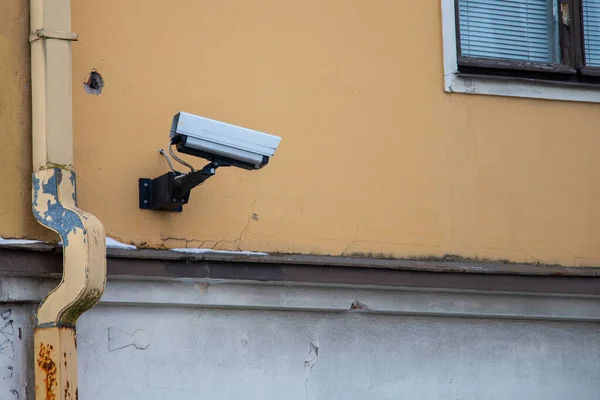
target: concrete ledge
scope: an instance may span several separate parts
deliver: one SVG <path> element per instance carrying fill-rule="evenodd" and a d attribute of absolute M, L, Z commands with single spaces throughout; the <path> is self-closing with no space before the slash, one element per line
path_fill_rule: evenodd
<path fill-rule="evenodd" d="M 108 278 L 132 277 L 136 279 L 155 280 L 176 280 L 189 279 L 222 280 L 244 282 L 251 281 L 352 286 L 366 286 L 388 288 L 425 288 L 443 290 L 478 290 L 502 292 L 541 293 L 572 295 L 600 295 L 600 269 L 588 268 L 569 268 L 565 267 L 455 261 L 384 260 L 380 259 L 298 255 L 251 256 L 226 254 L 194 254 L 180 253 L 163 250 L 124 250 L 108 249 Z M 62 273 L 62 255 L 59 249 L 43 244 L 36 246 L 0 248 L 0 275 L 50 277 L 56 277 Z"/>
<path fill-rule="evenodd" d="M 101 306 L 210 308 L 321 312 L 331 312 L 483 318 L 502 318 L 539 320 L 600 321 L 600 303 L 597 298 L 548 295 L 533 296 L 521 294 L 462 292 L 447 292 L 431 290 L 400 288 L 384 290 L 375 288 L 268 284 L 262 283 L 242 283 L 230 281 L 161 281 L 137 280 L 131 278 L 108 281 L 105 293 L 100 302 Z M 27 277 L 5 277 L 0 283 L 0 303 L 38 304 L 50 290 L 57 286 L 58 280 Z"/>

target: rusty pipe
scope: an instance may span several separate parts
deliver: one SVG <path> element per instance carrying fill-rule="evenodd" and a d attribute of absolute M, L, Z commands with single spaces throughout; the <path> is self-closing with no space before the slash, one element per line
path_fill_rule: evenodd
<path fill-rule="evenodd" d="M 32 206 L 33 214 L 40 224 L 58 233 L 63 243 L 63 273 L 61 282 L 42 302 L 37 310 L 34 337 L 36 399 L 77 399 L 77 378 L 76 321 L 80 315 L 98 302 L 104 290 L 106 277 L 106 261 L 105 232 L 102 224 L 96 217 L 79 209 L 77 205 L 75 174 L 73 170 L 71 44 L 78 36 L 71 32 L 70 0 L 30 0 L 30 26 L 32 94 L 32 141 L 33 147 Z"/>

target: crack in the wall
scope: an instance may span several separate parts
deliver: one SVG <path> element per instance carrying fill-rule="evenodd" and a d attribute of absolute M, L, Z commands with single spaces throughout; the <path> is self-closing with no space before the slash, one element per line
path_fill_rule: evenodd
<path fill-rule="evenodd" d="M 513 238 L 514 241 L 521 252 L 532 259 L 534 263 L 538 263 L 538 260 L 530 253 L 525 251 L 520 242 L 515 238 Z"/>
<path fill-rule="evenodd" d="M 292 207 L 288 209 L 275 223 L 276 224 L 280 223 L 294 208 L 295 207 Z"/>
<path fill-rule="evenodd" d="M 251 210 L 247 218 L 246 224 L 239 234 L 234 240 L 226 239 L 211 240 L 194 238 L 188 239 L 184 237 L 174 237 L 176 236 L 161 237 L 161 242 L 163 246 L 167 247 L 166 243 L 170 241 L 179 241 L 185 244 L 185 248 L 204 248 L 204 246 L 213 250 L 218 250 L 219 245 L 226 243 L 233 245 L 238 251 L 243 251 L 241 245 L 244 236 L 248 230 L 252 221 L 258 221 L 258 215 L 255 211 L 255 205 L 258 199 L 258 197 L 252 202 Z M 126 243 L 115 236 L 111 236 L 124 243 Z"/>
<path fill-rule="evenodd" d="M 142 247 L 146 244 L 145 242 L 137 243 L 131 240 L 125 240 L 118 236 L 114 235 L 111 233 L 107 232 L 106 236 L 118 242 L 126 245 L 130 245 L 138 247 Z"/>
<path fill-rule="evenodd" d="M 319 347 L 312 342 L 309 342 L 309 350 L 307 359 L 304 363 L 305 371 L 305 383 L 306 399 L 309 400 L 309 393 L 308 384 L 311 374 L 313 368 L 317 361 L 319 351 Z"/>
<path fill-rule="evenodd" d="M 19 15 L 16 20 L 19 21 L 20 21 L 27 11 L 28 11 L 29 7 L 27 4 L 26 4 L 23 9 Z"/>
<path fill-rule="evenodd" d="M 185 243 L 185 248 L 201 248 L 205 245 L 204 244 L 208 242 L 208 240 L 203 240 L 194 238 L 190 239 L 188 239 L 181 237 L 163 237 L 165 238 L 160 238 L 163 243 L 163 244 L 169 241 L 180 241 Z M 200 243 L 199 244 L 194 246 L 189 245 L 194 242 Z"/>
<path fill-rule="evenodd" d="M 213 246 L 210 248 L 213 250 L 218 250 L 217 247 L 222 243 L 230 243 L 234 245 L 239 249 L 239 239 L 232 240 L 222 239 L 221 240 L 217 240 Z"/>
<path fill-rule="evenodd" d="M 241 246 L 244 234 L 246 233 L 249 228 L 252 218 L 253 220 L 256 215 L 256 221 L 258 221 L 258 218 L 256 213 L 255 212 L 255 205 L 258 199 L 258 196 L 253 202 L 251 208 L 251 212 L 247 218 L 247 222 L 244 228 L 240 233 L 240 234 L 236 240 L 237 244 L 237 249 L 238 251 L 242 251 Z"/>
<path fill-rule="evenodd" d="M 357 240 L 360 228 L 360 221 L 357 225 L 356 230 L 353 241 L 347 245 L 341 253 L 341 256 L 347 255 L 346 254 L 350 247 L 357 243 Z"/>
<path fill-rule="evenodd" d="M 168 246 L 167 242 L 181 242 L 185 248 L 193 248 L 191 249 L 204 248 L 214 250 L 218 250 L 219 245 L 226 243 L 234 245 L 239 251 L 240 238 L 239 237 L 233 240 L 228 239 L 208 240 L 198 239 L 194 238 L 190 239 L 187 239 L 183 237 L 162 237 L 161 242 L 163 247 L 174 247 L 172 246 Z"/>
<path fill-rule="evenodd" d="M 197 239 L 191 239 L 186 241 L 186 248 L 201 248 L 209 241 L 205 241 Z M 190 245 L 196 242 L 199 244 Z"/>

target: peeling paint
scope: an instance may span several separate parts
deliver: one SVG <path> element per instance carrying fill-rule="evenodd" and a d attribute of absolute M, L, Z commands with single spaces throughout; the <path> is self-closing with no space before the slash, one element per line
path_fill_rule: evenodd
<path fill-rule="evenodd" d="M 77 208 L 77 199 L 76 180 L 76 175 L 74 172 L 70 174 L 69 178 L 71 182 L 73 188 L 72 197 L 74 204 Z"/>
<path fill-rule="evenodd" d="M 59 195 L 58 193 L 62 178 L 63 171 L 59 169 L 53 169 L 54 173 L 45 181 L 41 182 L 37 174 L 34 174 L 32 179 L 33 185 L 33 212 L 37 220 L 45 226 L 55 231 L 60 235 L 63 242 L 68 245 L 69 236 L 73 234 L 77 235 L 77 229 L 80 229 L 85 235 L 85 229 L 79 215 L 75 212 L 66 208 L 58 201 Z M 70 175 L 69 180 L 72 184 L 75 180 L 75 173 L 71 171 L 65 171 Z M 41 207 L 41 204 L 45 204 L 45 208 Z M 74 200 L 76 195 L 72 195 Z"/>
<path fill-rule="evenodd" d="M 38 222 L 59 234 L 65 249 L 64 257 L 63 282 L 41 303 L 37 313 L 36 326 L 40 327 L 57 326 L 74 326 L 78 317 L 98 301 L 104 289 L 106 265 L 105 256 L 105 235 L 103 226 L 96 218 L 78 209 L 75 205 L 75 175 L 73 171 L 55 168 L 37 171 L 33 176 L 32 182 L 33 194 L 33 212 Z M 89 238 L 93 239 L 93 246 L 87 242 Z M 64 285 L 68 280 L 71 285 Z"/>

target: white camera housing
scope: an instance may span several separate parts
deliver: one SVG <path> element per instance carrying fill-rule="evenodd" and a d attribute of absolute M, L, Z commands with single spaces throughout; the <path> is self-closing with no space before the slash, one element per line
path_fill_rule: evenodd
<path fill-rule="evenodd" d="M 215 120 L 183 112 L 180 112 L 174 116 L 170 133 L 172 141 L 180 152 L 204 158 L 208 160 L 226 165 L 231 165 L 246 169 L 258 169 L 266 165 L 277 149 L 281 139 L 280 137 L 241 127 Z"/>

